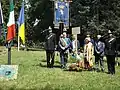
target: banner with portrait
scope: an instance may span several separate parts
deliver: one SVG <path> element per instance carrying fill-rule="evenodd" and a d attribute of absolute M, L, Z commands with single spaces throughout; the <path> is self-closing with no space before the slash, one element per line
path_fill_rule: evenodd
<path fill-rule="evenodd" d="M 67 2 L 55 1 L 54 4 L 54 23 L 55 27 L 59 27 L 59 23 L 63 23 L 65 25 L 63 26 L 67 28 L 68 26 L 69 28 L 69 2 Z"/>

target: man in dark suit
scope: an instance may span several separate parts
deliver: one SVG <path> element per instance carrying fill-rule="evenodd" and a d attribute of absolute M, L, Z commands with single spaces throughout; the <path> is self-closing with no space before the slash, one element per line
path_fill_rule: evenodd
<path fill-rule="evenodd" d="M 113 74 L 111 75 L 115 74 L 115 60 L 116 52 L 117 48 L 116 50 L 117 46 L 116 48 L 117 45 L 115 35 L 114 37 L 112 33 L 109 29 L 108 34 L 109 35 L 108 38 L 105 39 L 105 53 L 107 60 L 108 70 L 108 74 Z"/>
<path fill-rule="evenodd" d="M 96 66 L 96 70 L 99 71 L 100 71 L 98 65 L 99 67 L 99 63 L 100 61 L 101 71 L 104 72 L 104 63 L 103 59 L 104 55 L 105 45 L 103 41 L 102 43 L 101 36 L 102 35 L 97 35 L 97 41 L 96 39 L 94 46 L 95 44 L 94 48 L 95 62 Z"/>
<path fill-rule="evenodd" d="M 47 61 L 47 67 L 49 68 L 53 68 L 54 62 L 55 51 L 56 41 L 56 36 L 53 32 L 52 34 L 52 29 L 53 28 L 49 27 L 49 35 L 46 36 L 45 41 L 46 57 Z"/>

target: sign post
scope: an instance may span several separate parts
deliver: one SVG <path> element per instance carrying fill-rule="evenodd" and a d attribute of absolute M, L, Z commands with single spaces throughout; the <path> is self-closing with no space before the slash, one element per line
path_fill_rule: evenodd
<path fill-rule="evenodd" d="M 72 34 L 75 35 L 75 39 L 76 43 L 75 42 L 76 50 L 76 55 L 78 50 L 76 49 L 78 49 L 77 46 L 78 48 L 77 43 L 77 34 L 80 34 L 80 27 L 76 27 L 72 28 Z"/>

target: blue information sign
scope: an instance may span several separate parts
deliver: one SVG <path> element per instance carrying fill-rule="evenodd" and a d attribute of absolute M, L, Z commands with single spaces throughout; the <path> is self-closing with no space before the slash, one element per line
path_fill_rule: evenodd
<path fill-rule="evenodd" d="M 18 65 L 0 65 L 0 80 L 4 80 L 17 79 L 18 67 Z"/>

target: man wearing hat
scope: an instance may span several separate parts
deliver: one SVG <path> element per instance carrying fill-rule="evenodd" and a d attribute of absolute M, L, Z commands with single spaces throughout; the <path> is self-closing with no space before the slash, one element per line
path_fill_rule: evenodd
<path fill-rule="evenodd" d="M 115 74 L 115 59 L 117 47 L 117 45 L 115 35 L 114 37 L 112 33 L 109 29 L 108 34 L 109 35 L 107 39 L 105 39 L 105 53 L 107 60 L 108 70 L 108 74 L 113 74 L 111 75 Z"/>
<path fill-rule="evenodd" d="M 52 34 L 52 29 L 53 28 L 49 27 L 49 34 L 46 36 L 45 41 L 46 57 L 47 61 L 47 67 L 49 68 L 53 68 L 54 62 L 55 51 L 56 41 L 56 36 L 53 32 Z"/>
<path fill-rule="evenodd" d="M 97 40 L 95 41 L 94 48 L 95 62 L 97 72 L 100 71 L 99 68 L 99 63 L 100 61 L 101 71 L 104 72 L 104 63 L 103 59 L 104 55 L 105 46 L 104 42 L 101 41 L 101 35 L 97 35 Z"/>

